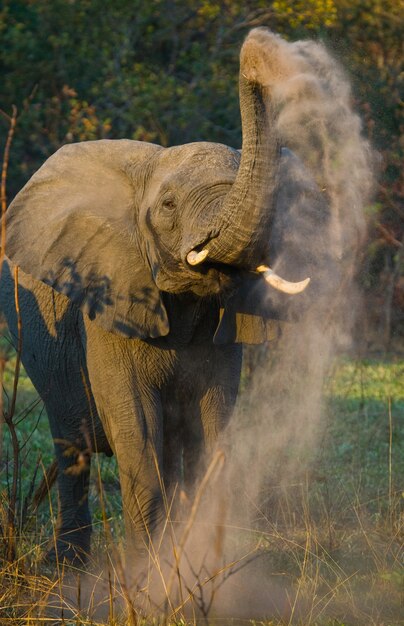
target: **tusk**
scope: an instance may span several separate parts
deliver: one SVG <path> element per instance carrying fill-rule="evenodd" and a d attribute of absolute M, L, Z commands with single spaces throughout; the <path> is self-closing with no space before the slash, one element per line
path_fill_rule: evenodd
<path fill-rule="evenodd" d="M 208 250 L 205 248 L 199 252 L 197 252 L 194 250 L 190 251 L 187 256 L 187 261 L 190 265 L 194 266 L 199 264 L 203 262 L 206 258 L 208 254 Z"/>
<path fill-rule="evenodd" d="M 271 269 L 265 265 L 261 265 L 257 267 L 257 271 L 262 274 L 265 279 L 271 286 L 279 291 L 292 295 L 298 294 L 305 290 L 310 281 L 309 277 L 299 282 L 290 282 L 284 279 L 279 276 Z"/>

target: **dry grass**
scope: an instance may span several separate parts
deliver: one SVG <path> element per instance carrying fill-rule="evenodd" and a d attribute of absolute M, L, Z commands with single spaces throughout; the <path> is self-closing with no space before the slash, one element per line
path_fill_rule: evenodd
<path fill-rule="evenodd" d="M 102 624 L 171 623 L 239 621 L 265 625 L 344 626 L 398 626 L 401 622 L 404 598 L 402 493 L 398 484 L 403 474 L 404 408 L 400 384 L 403 363 L 346 362 L 341 364 L 328 384 L 328 416 L 319 450 L 296 478 L 278 482 L 273 474 L 256 500 L 248 502 L 252 522 L 242 526 L 227 518 L 219 508 L 216 517 L 206 520 L 207 501 L 221 475 L 222 458 L 219 453 L 213 460 L 193 502 L 181 510 L 174 521 L 172 502 L 165 498 L 167 520 L 160 535 L 152 542 L 146 576 L 133 580 L 123 563 L 122 516 L 115 464 L 101 459 L 94 465 L 90 496 L 94 517 L 93 560 L 86 569 L 47 566 L 41 561 L 48 538 L 52 537 L 56 522 L 55 495 L 52 491 L 34 516 L 27 505 L 24 523 L 17 524 L 16 558 L 0 564 L 0 624 Z M 22 443 L 19 511 L 36 472 L 36 485 L 51 457 L 51 441 L 44 421 L 36 428 L 40 411 L 28 382 L 23 375 L 15 418 Z M 7 519 L 11 459 L 3 455 L 0 475 L 2 520 Z M 45 462 L 37 463 L 34 449 L 40 445 Z M 5 386 L 11 382 L 12 361 L 5 373 Z M 4 447 L 9 445 L 8 433 L 4 432 Z M 27 405 L 35 407 L 27 413 Z"/>

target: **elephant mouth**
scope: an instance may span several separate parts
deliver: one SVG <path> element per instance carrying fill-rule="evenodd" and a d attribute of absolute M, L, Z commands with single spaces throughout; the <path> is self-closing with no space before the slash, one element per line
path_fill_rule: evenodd
<path fill-rule="evenodd" d="M 193 275 L 199 274 L 199 279 L 194 282 L 192 289 L 195 293 L 203 294 L 207 293 L 213 293 L 217 295 L 221 294 L 222 296 L 233 291 L 240 281 L 240 272 L 235 268 L 230 265 L 226 265 L 218 262 L 209 262 L 192 271 Z"/>
<path fill-rule="evenodd" d="M 250 271 L 260 274 L 269 285 L 276 290 L 289 295 L 296 295 L 301 293 L 306 289 L 310 282 L 310 276 L 303 280 L 296 282 L 288 281 L 280 276 L 266 264 L 261 264 Z M 206 266 L 217 270 L 219 274 L 229 274 L 229 268 L 233 267 L 216 261 L 210 258 L 209 245 L 211 237 L 190 250 L 186 255 L 186 262 L 190 268 L 197 271 L 206 264 Z M 223 271 L 225 267 L 228 271 Z"/>
<path fill-rule="evenodd" d="M 198 294 L 205 294 L 207 289 L 214 293 L 221 293 L 232 287 L 237 279 L 238 269 L 236 267 L 208 257 L 208 249 L 209 243 L 216 235 L 210 234 L 210 236 L 201 239 L 199 244 L 194 245 L 192 248 L 188 247 L 185 253 L 182 254 L 182 258 L 183 264 L 189 275 L 192 276 L 192 291 Z"/>
<path fill-rule="evenodd" d="M 207 258 L 209 253 L 209 246 L 211 242 L 219 236 L 219 231 L 215 230 L 209 230 L 209 232 L 205 233 L 203 237 L 193 241 L 188 241 L 188 245 L 182 250 L 182 259 L 184 266 L 190 269 L 198 268 Z M 209 261 L 213 261 L 212 257 Z"/>

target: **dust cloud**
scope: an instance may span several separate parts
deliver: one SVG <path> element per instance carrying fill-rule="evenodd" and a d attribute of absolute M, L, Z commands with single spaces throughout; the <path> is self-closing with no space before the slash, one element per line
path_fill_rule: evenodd
<path fill-rule="evenodd" d="M 241 400 L 230 430 L 235 459 L 243 470 L 236 469 L 238 490 L 244 477 L 247 490 L 253 499 L 259 493 L 262 479 L 270 465 L 278 465 L 282 457 L 282 474 L 287 474 L 294 461 L 291 457 L 285 465 L 285 456 L 292 448 L 306 447 L 309 442 L 315 443 L 321 424 L 323 382 L 337 351 L 349 348 L 352 338 L 352 328 L 360 296 L 354 280 L 366 231 L 364 207 L 369 200 L 373 186 L 373 152 L 361 133 L 361 120 L 352 110 L 350 85 L 340 66 L 323 45 L 310 41 L 287 42 L 265 29 L 256 29 L 248 36 L 260 39 L 260 44 L 271 48 L 269 56 L 281 63 L 273 88 L 272 101 L 279 110 L 276 124 L 282 144 L 294 152 L 303 163 L 309 177 L 314 178 L 324 201 L 313 208 L 305 192 L 293 198 L 284 214 L 279 217 L 282 226 L 274 225 L 275 232 L 288 231 L 275 257 L 274 269 L 280 273 L 309 271 L 313 283 L 307 291 L 308 302 L 301 300 L 307 309 L 296 324 L 280 323 L 281 337 L 269 350 L 271 357 L 259 371 Z M 271 66 L 268 70 L 268 84 L 274 78 Z M 246 419 L 244 405 L 252 407 Z M 296 310 L 300 305 L 299 296 L 295 296 Z M 302 176 L 302 169 L 297 169 L 296 176 Z"/>
<path fill-rule="evenodd" d="M 291 545 L 282 536 L 283 529 L 289 526 L 306 529 L 308 522 L 302 495 L 308 470 L 321 439 L 324 382 L 337 353 L 350 348 L 354 321 L 361 297 L 355 282 L 358 261 L 366 233 L 364 207 L 372 194 L 374 154 L 361 132 L 361 121 L 352 108 L 350 84 L 339 64 L 321 44 L 311 41 L 287 42 L 265 29 L 256 29 L 248 35 L 241 54 L 247 76 L 256 73 L 262 83 L 269 85 L 281 143 L 297 155 L 307 169 L 291 166 L 288 174 L 291 186 L 302 183 L 292 178 L 307 172 L 307 187 L 301 195 L 292 199 L 286 211 L 273 226 L 279 241 L 274 240 L 275 255 L 272 267 L 287 279 L 302 280 L 308 272 L 313 282 L 307 296 L 297 296 L 307 309 L 296 324 L 280 321 L 281 337 L 266 348 L 245 348 L 246 360 L 263 361 L 241 392 L 235 414 L 220 443 L 226 459 L 223 468 L 210 488 L 210 498 L 201 506 L 192 531 L 184 547 L 181 564 L 187 588 L 195 595 L 189 604 L 212 616 L 258 619 L 272 616 L 289 620 L 298 612 L 291 586 L 279 577 L 271 576 L 271 543 L 290 553 Z M 314 209 L 311 203 L 313 177 L 322 194 Z M 257 46 L 266 51 L 255 60 L 251 52 Z"/>

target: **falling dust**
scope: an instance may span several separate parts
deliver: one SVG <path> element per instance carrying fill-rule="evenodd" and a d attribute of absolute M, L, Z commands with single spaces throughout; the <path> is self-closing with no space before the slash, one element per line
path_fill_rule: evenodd
<path fill-rule="evenodd" d="M 285 278 L 303 280 L 308 267 L 312 281 L 309 306 L 297 323 L 280 322 L 281 336 L 267 350 L 258 347 L 245 349 L 245 356 L 256 361 L 261 350 L 265 357 L 240 395 L 235 413 L 220 443 L 226 459 L 211 488 L 209 503 L 202 505 L 181 561 L 187 587 L 194 593 L 193 610 L 214 617 L 261 619 L 272 617 L 288 621 L 310 614 L 307 599 L 299 598 L 285 578 L 272 576 L 271 544 L 277 552 L 293 552 L 293 540 L 283 539 L 282 529 L 292 525 L 304 529 L 307 540 L 309 522 L 304 496 L 307 473 L 321 439 L 324 407 L 323 398 L 324 382 L 337 353 L 351 346 L 353 325 L 361 297 L 355 283 L 358 260 L 366 233 L 364 207 L 372 194 L 374 154 L 362 135 L 360 118 L 352 111 L 350 85 L 343 71 L 322 44 L 311 41 L 287 42 L 265 29 L 255 29 L 248 36 L 241 53 L 242 72 L 271 87 L 273 105 L 278 112 L 277 127 L 281 143 L 299 156 L 307 172 L 307 192 L 292 200 L 284 214 L 275 219 L 273 243 L 275 262 L 270 265 Z M 313 208 L 310 199 L 313 177 L 321 192 L 320 207 Z M 292 188 L 304 171 L 292 162 L 287 177 Z M 305 296 L 295 296 L 294 311 L 306 303 Z M 287 188 L 278 193 L 290 201 Z M 276 306 L 276 295 L 268 295 Z"/>
<path fill-rule="evenodd" d="M 245 348 L 247 360 L 264 354 L 261 364 L 241 391 L 235 412 L 193 502 L 180 506 L 174 520 L 164 527 L 166 550 L 159 549 L 159 538 L 155 539 L 146 577 L 128 583 L 134 604 L 145 615 L 164 613 L 170 621 L 184 617 L 268 619 L 282 619 L 289 623 L 314 614 L 316 587 L 312 589 L 311 603 L 284 577 L 274 572 L 272 552 L 299 555 L 306 568 L 313 545 L 308 543 L 310 524 L 303 497 L 307 472 L 321 438 L 324 382 L 337 353 L 350 347 L 355 314 L 360 298 L 355 283 L 356 266 L 365 234 L 364 207 L 372 191 L 372 151 L 362 135 L 360 118 L 352 111 L 350 85 L 340 66 L 322 45 L 311 41 L 287 42 L 265 29 L 255 29 L 248 35 L 241 54 L 242 72 L 270 87 L 272 104 L 277 112 L 277 127 L 281 143 L 298 155 L 306 170 L 288 160 L 287 188 L 278 190 L 288 203 L 288 188 L 302 181 L 307 192 L 290 201 L 287 210 L 275 220 L 273 242 L 275 252 L 273 269 L 291 280 L 303 280 L 308 270 L 312 279 L 309 308 L 305 296 L 296 296 L 294 311 L 307 308 L 296 324 L 280 320 L 281 336 L 268 347 Z M 320 209 L 313 210 L 311 199 L 313 177 L 321 193 Z M 286 537 L 284 530 L 292 525 L 305 531 L 302 547 L 295 535 Z M 269 292 L 268 297 L 276 307 L 277 296 Z M 108 598 L 108 585 L 105 581 L 103 590 Z M 99 601 L 106 606 L 109 600 Z"/>
<path fill-rule="evenodd" d="M 283 233 L 282 243 L 275 242 L 276 254 L 274 269 L 281 274 L 288 272 L 295 276 L 309 268 L 314 292 L 306 294 L 311 304 L 297 322 L 283 324 L 281 338 L 274 344 L 270 367 L 267 362 L 248 388 L 248 399 L 242 397 L 230 430 L 235 455 L 238 492 L 244 477 L 244 487 L 254 502 L 260 492 L 263 480 L 271 466 L 277 467 L 282 458 L 282 474 L 288 481 L 295 473 L 294 458 L 299 459 L 298 450 L 315 445 L 321 426 L 323 384 L 336 353 L 350 347 L 355 316 L 360 297 L 354 281 L 365 232 L 364 206 L 369 199 L 373 187 L 372 153 L 368 142 L 361 136 L 361 119 L 352 111 L 350 85 L 341 68 L 322 45 L 311 41 L 287 42 L 263 29 L 257 29 L 249 35 L 268 47 L 268 83 L 273 80 L 271 62 L 278 62 L 273 98 L 274 105 L 280 109 L 277 126 L 282 145 L 293 151 L 303 162 L 309 176 L 314 178 L 326 204 L 312 209 L 304 193 L 298 196 L 274 225 L 275 234 Z M 246 421 L 243 403 L 255 408 Z M 318 210 L 329 211 L 330 219 L 321 220 Z M 304 297 L 296 296 L 292 305 L 298 309 Z M 300 168 L 295 176 L 303 175 Z M 290 450 L 297 453 L 291 457 Z"/>

